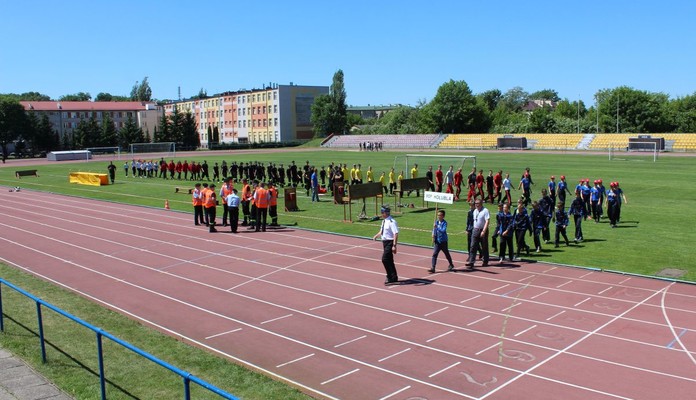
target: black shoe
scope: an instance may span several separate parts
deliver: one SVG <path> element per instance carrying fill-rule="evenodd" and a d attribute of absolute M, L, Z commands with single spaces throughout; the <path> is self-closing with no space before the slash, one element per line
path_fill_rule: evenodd
<path fill-rule="evenodd" d="M 451 263 L 448 267 L 448 271 L 450 271 L 450 272 L 454 270 L 454 267 Z"/>
<path fill-rule="evenodd" d="M 213 233 L 217 232 L 217 230 L 213 228 L 214 229 L 210 229 L 210 231 L 208 232 Z"/>
<path fill-rule="evenodd" d="M 487 267 L 489 265 L 488 262 L 483 262 L 481 266 L 483 267 Z"/>
<path fill-rule="evenodd" d="M 199 223 L 195 223 L 195 226 L 199 226 L 200 224 Z"/>
<path fill-rule="evenodd" d="M 473 267 L 474 266 L 474 262 L 467 262 L 465 265 L 469 267 Z"/>
<path fill-rule="evenodd" d="M 435 273 L 435 268 L 433 268 L 435 267 L 431 268 L 427 271 L 432 274 L 433 273 Z"/>

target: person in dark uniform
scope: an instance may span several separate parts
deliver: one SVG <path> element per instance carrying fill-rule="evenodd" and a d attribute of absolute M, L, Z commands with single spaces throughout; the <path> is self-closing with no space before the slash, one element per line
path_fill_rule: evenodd
<path fill-rule="evenodd" d="M 555 247 L 558 248 L 559 244 L 560 235 L 562 235 L 565 240 L 566 246 L 569 246 L 569 241 L 566 233 L 566 229 L 569 223 L 568 214 L 565 212 L 563 203 L 557 203 L 557 209 L 555 213 L 555 224 L 556 228 L 555 235 Z"/>
<path fill-rule="evenodd" d="M 114 184 L 115 179 L 116 167 L 113 163 L 114 162 L 110 162 L 110 163 L 107 167 L 109 175 L 111 182 L 111 184 Z"/>
<path fill-rule="evenodd" d="M 523 248 L 528 256 L 530 252 L 530 247 L 526 244 L 525 235 L 528 230 L 531 235 L 533 233 L 528 213 L 525 207 L 523 199 L 518 203 L 518 207 L 513 215 L 513 221 L 516 243 L 516 256 L 515 260 L 519 260 Z"/>
<path fill-rule="evenodd" d="M 513 260 L 514 253 L 513 242 L 514 222 L 513 217 L 509 210 L 509 203 L 503 203 L 503 210 L 498 214 L 499 226 L 497 233 L 500 235 L 500 244 L 499 261 L 500 263 L 504 262 L 506 249 L 509 255 L 509 261 Z"/>
<path fill-rule="evenodd" d="M 571 204 L 569 211 L 569 215 L 573 215 L 574 219 L 575 227 L 575 242 L 581 242 L 584 240 L 582 230 L 582 222 L 585 217 L 585 203 L 579 192 L 577 192 L 575 200 Z"/>
<path fill-rule="evenodd" d="M 433 239 L 433 251 L 431 267 L 429 270 L 430 273 L 434 273 L 438 256 L 441 250 L 443 252 L 446 258 L 449 263 L 448 268 L 449 272 L 454 270 L 452 258 L 448 249 L 447 221 L 444 219 L 445 215 L 445 210 L 438 210 L 437 218 L 433 226 L 432 241 Z"/>
<path fill-rule="evenodd" d="M 231 233 L 238 233 L 239 209 L 241 200 L 237 193 L 236 189 L 232 188 L 231 193 L 227 195 L 226 202 L 229 214 Z"/>
<path fill-rule="evenodd" d="M 394 262 L 394 256 L 397 252 L 398 235 L 399 231 L 397 223 L 390 215 L 390 208 L 384 205 L 381 209 L 381 215 L 383 219 L 380 230 L 378 233 L 373 236 L 373 240 L 377 240 L 378 237 L 381 237 L 383 248 L 382 262 L 386 272 L 386 276 L 385 285 L 388 285 L 398 283 L 398 276 Z"/>

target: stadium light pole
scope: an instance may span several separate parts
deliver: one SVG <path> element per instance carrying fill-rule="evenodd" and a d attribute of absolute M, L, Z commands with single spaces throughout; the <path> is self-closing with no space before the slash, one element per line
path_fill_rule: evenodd
<path fill-rule="evenodd" d="M 616 116 L 616 133 L 619 133 L 619 98 L 617 95 Z"/>
<path fill-rule="evenodd" d="M 600 133 L 599 132 L 599 98 L 597 94 L 595 94 L 595 98 L 596 114 L 596 134 Z"/>
<path fill-rule="evenodd" d="M 579 135 L 580 131 L 579 127 L 580 119 L 580 96 L 579 94 L 577 105 L 577 132 Z"/>

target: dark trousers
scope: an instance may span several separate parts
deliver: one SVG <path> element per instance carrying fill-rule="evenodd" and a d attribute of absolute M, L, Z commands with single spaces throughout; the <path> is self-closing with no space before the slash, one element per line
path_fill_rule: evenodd
<path fill-rule="evenodd" d="M 517 255 L 518 257 L 523 249 L 527 252 L 528 255 L 529 251 L 529 247 L 526 243 L 525 238 L 525 234 L 528 232 L 525 230 L 516 230 L 515 233 L 516 242 L 517 250 Z"/>
<path fill-rule="evenodd" d="M 484 264 L 487 264 L 489 260 L 488 237 L 487 233 L 482 236 L 481 234 L 482 230 L 479 228 L 474 228 L 471 235 L 471 248 L 469 252 L 468 263 L 475 263 L 476 253 L 481 252 Z"/>
<path fill-rule="evenodd" d="M 271 226 L 278 226 L 277 219 L 278 221 L 277 205 L 272 205 L 270 206 L 269 207 L 269 215 L 271 218 Z"/>
<path fill-rule="evenodd" d="M 244 219 L 243 220 L 243 225 L 247 225 L 249 220 L 250 214 L 250 202 L 248 201 L 243 201 L 241 202 L 242 206 L 242 210 Z"/>
<path fill-rule="evenodd" d="M 551 222 L 550 217 L 546 216 L 544 219 L 544 224 L 545 228 L 542 232 L 542 239 L 547 242 L 550 241 L 550 231 L 549 227 Z"/>
<path fill-rule="evenodd" d="M 614 224 L 615 226 L 618 221 L 617 215 L 618 215 L 617 211 L 619 207 L 618 208 L 618 203 L 614 202 L 614 203 L 609 202 L 611 203 L 608 203 L 608 215 L 610 222 L 610 223 L 613 227 Z"/>
<path fill-rule="evenodd" d="M 203 207 L 202 205 L 196 205 L 198 206 L 194 206 L 194 223 L 197 224 L 204 224 L 206 223 L 204 218 Z"/>
<path fill-rule="evenodd" d="M 502 235 L 500 237 L 500 250 L 499 254 L 501 259 L 505 257 L 506 249 L 509 254 L 508 258 L 512 261 L 514 253 L 513 242 L 513 237 L 512 232 L 506 236 Z"/>
<path fill-rule="evenodd" d="M 393 240 L 383 240 L 383 249 L 382 262 L 386 272 L 386 278 L 388 282 L 398 282 L 398 275 L 395 267 L 393 254 L 392 249 L 393 244 Z"/>
<path fill-rule="evenodd" d="M 223 226 L 226 226 L 227 224 L 229 211 L 228 209 L 228 205 L 223 203 L 223 209 L 222 222 Z"/>
<path fill-rule="evenodd" d="M 208 222 L 210 228 L 210 232 L 215 232 L 216 207 L 212 206 L 214 207 L 206 207 L 205 210 L 205 215 Z"/>
<path fill-rule="evenodd" d="M 262 230 L 265 231 L 266 229 L 267 224 L 267 220 L 268 208 L 261 208 L 257 207 L 256 210 L 256 231 Z"/>
<path fill-rule="evenodd" d="M 230 223 L 231 231 L 235 233 L 236 233 L 238 228 L 239 214 L 239 207 L 230 207 L 228 208 Z"/>
<path fill-rule="evenodd" d="M 583 239 L 582 228 L 582 226 L 583 216 L 579 215 L 574 215 L 575 231 L 575 239 Z"/>
<path fill-rule="evenodd" d="M 541 247 L 541 236 L 543 229 L 544 228 L 535 228 L 534 230 L 533 237 L 534 241 L 535 249 L 540 249 Z"/>
<path fill-rule="evenodd" d="M 448 241 L 440 242 L 435 241 L 434 243 L 432 259 L 432 269 L 435 269 L 438 256 L 441 250 L 448 261 L 450 266 L 454 264 L 453 263 L 450 253 L 448 249 Z"/>
<path fill-rule="evenodd" d="M 602 209 L 601 204 L 597 201 L 593 201 L 591 202 L 592 212 L 592 216 L 595 221 L 595 222 L 599 222 L 600 219 L 602 214 Z"/>
<path fill-rule="evenodd" d="M 561 234 L 565 240 L 566 244 L 568 244 L 569 243 L 568 238 L 566 232 L 566 228 L 562 226 L 558 225 L 556 225 L 555 236 L 555 245 L 558 246 L 560 237 Z"/>

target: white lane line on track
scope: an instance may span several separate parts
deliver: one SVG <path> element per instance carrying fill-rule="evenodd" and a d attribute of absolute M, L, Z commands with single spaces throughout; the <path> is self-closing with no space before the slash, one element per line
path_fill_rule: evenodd
<path fill-rule="evenodd" d="M 411 349 L 412 348 L 407 348 L 405 349 L 400 351 L 385 357 L 378 360 L 378 362 L 382 362 L 389 359 L 404 353 L 410 351 Z"/>
<path fill-rule="evenodd" d="M 334 302 L 329 303 L 322 305 L 311 308 L 308 310 L 312 311 L 323 308 L 331 306 L 336 304 L 338 303 L 334 301 Z"/>
<path fill-rule="evenodd" d="M 451 330 L 449 331 L 444 333 L 430 339 L 426 340 L 426 343 L 429 343 L 433 341 L 443 337 L 452 333 L 456 331 L 452 330 Z"/>
<path fill-rule="evenodd" d="M 456 366 L 460 364 L 461 364 L 461 362 L 457 362 L 440 370 L 428 376 L 430 378 L 431 378 Z"/>
<path fill-rule="evenodd" d="M 382 331 L 386 331 L 399 326 L 406 324 L 411 322 L 410 318 L 409 320 L 403 321 L 399 323 L 383 328 Z"/>
<path fill-rule="evenodd" d="M 353 300 L 366 296 L 376 293 L 376 291 L 370 291 L 370 292 L 354 296 L 349 299 Z"/>
<path fill-rule="evenodd" d="M 499 342 L 496 342 L 492 345 L 486 348 L 479 351 L 480 352 L 475 353 L 477 356 L 487 351 L 500 345 L 501 342 L 497 341 Z"/>
<path fill-rule="evenodd" d="M 549 321 L 554 318 L 561 315 L 567 311 L 563 310 L 547 318 L 546 321 Z"/>
<path fill-rule="evenodd" d="M 206 337 L 204 338 L 207 340 L 221 336 L 231 333 L 233 333 L 242 330 L 242 328 L 237 328 L 232 330 L 220 333 Z"/>
<path fill-rule="evenodd" d="M 409 385 L 402 388 L 383 397 L 377 400 L 386 400 L 403 392 L 411 388 L 411 386 Z"/>
<path fill-rule="evenodd" d="M 467 324 L 467 326 L 471 326 L 486 319 L 490 318 L 490 315 L 488 315 L 486 316 L 481 318 Z"/>
<path fill-rule="evenodd" d="M 441 311 L 443 311 L 449 308 L 449 306 L 447 306 L 442 308 L 441 308 L 437 310 L 430 312 L 426 314 L 424 314 L 424 318 L 425 317 L 432 315 Z"/>
<path fill-rule="evenodd" d="M 360 370 L 361 369 L 357 368 L 353 370 L 325 381 L 320 383 L 322 385 L 324 385 L 342 378 L 352 374 Z"/>
<path fill-rule="evenodd" d="M 293 316 L 293 314 L 289 314 L 282 316 L 264 321 L 260 323 L 261 325 L 277 321 L 283 319 Z"/>
<path fill-rule="evenodd" d="M 535 324 L 521 331 L 514 335 L 514 337 L 517 337 L 527 332 L 536 327 L 537 327 L 537 324 Z"/>
<path fill-rule="evenodd" d="M 334 348 L 338 348 L 351 343 L 358 341 L 367 337 L 367 335 L 362 335 L 362 336 L 343 342 L 334 346 Z"/>
<path fill-rule="evenodd" d="M 311 353 L 311 354 L 306 355 L 287 362 L 277 365 L 276 368 L 280 368 L 302 360 L 306 359 L 315 355 L 315 353 Z"/>

